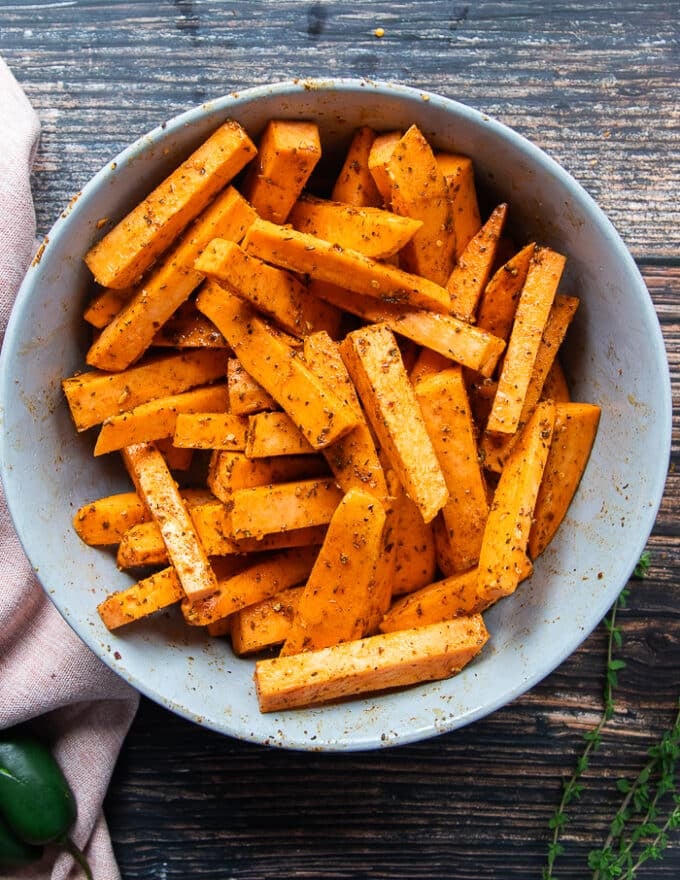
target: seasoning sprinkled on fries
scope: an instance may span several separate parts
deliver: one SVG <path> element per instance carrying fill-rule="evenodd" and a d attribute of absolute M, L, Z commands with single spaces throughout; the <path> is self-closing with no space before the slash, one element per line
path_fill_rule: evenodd
<path fill-rule="evenodd" d="M 96 282 L 82 318 L 92 333 L 85 370 L 62 381 L 76 431 L 96 430 L 93 455 L 120 457 L 131 479 L 128 491 L 91 500 L 74 515 L 74 530 L 95 552 L 113 552 L 131 584 L 100 598 L 98 614 L 112 632 L 171 608 L 207 638 L 228 639 L 235 654 L 255 659 L 254 682 L 261 712 L 290 710 L 454 676 L 479 655 L 490 638 L 483 612 L 519 588 L 558 530 L 586 468 L 600 418 L 599 405 L 571 400 L 559 353 L 579 302 L 562 288 L 566 256 L 536 242 L 515 241 L 505 202 L 483 214 L 475 185 L 473 157 L 438 150 L 414 124 L 401 132 L 358 128 L 326 191 L 313 189 L 314 170 L 323 156 L 323 134 L 313 120 L 272 119 L 256 144 L 237 122 L 227 121 L 96 244 L 84 258 Z"/>

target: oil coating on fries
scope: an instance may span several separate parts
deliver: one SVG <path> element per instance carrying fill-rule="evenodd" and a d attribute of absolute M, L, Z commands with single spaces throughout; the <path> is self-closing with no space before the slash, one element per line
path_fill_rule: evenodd
<path fill-rule="evenodd" d="M 312 171 L 325 155 L 324 133 L 313 120 L 273 119 L 256 141 L 233 120 L 223 125 L 86 254 L 94 285 L 82 318 L 92 335 L 82 371 L 61 380 L 75 433 L 93 432 L 92 455 L 119 458 L 131 479 L 126 490 L 89 499 L 73 516 L 74 531 L 95 552 L 113 554 L 129 585 L 108 591 L 93 608 L 108 629 L 122 634 L 137 621 L 169 613 L 208 638 L 230 641 L 234 654 L 251 658 L 261 712 L 283 712 L 457 675 L 493 641 L 483 616 L 489 607 L 522 587 L 562 523 L 588 464 L 601 413 L 597 403 L 573 401 L 559 352 L 579 303 L 573 291 L 561 290 L 567 257 L 538 242 L 515 240 L 511 205 L 479 197 L 473 157 L 439 150 L 414 124 L 398 132 L 358 128 L 322 192 L 314 188 Z"/>

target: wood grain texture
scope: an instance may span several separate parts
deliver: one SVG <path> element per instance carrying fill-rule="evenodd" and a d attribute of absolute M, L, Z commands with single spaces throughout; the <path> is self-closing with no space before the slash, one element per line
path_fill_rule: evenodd
<path fill-rule="evenodd" d="M 555 872 L 562 879 L 587 877 L 586 852 L 601 842 L 616 805 L 615 774 L 636 772 L 648 747 L 671 720 L 680 684 L 680 477 L 680 310 L 680 181 L 679 28 L 677 2 L 614 0 L 588 2 L 335 2 L 171 0 L 108 3 L 62 0 L 37 3 L 4 2 L 0 10 L 0 50 L 39 112 L 43 131 L 34 177 L 38 230 L 43 235 L 75 192 L 128 142 L 179 112 L 234 89 L 294 77 L 364 76 L 407 83 L 461 100 L 513 126 L 562 163 L 601 204 L 637 260 L 651 294 L 667 344 L 676 413 L 667 488 L 649 545 L 653 562 L 649 579 L 633 582 L 629 606 L 621 615 L 627 663 L 617 694 L 617 712 L 592 763 L 577 816 L 565 832 L 566 853 Z M 480 722 L 436 739 L 378 753 L 321 755 L 270 750 L 222 737 L 193 725 L 144 699 L 126 742 L 104 807 L 124 880 L 307 878 L 476 878 L 539 878 L 545 860 L 549 821 L 587 730 L 600 715 L 606 634 L 601 625 L 567 661 L 525 696 Z M 679 839 L 661 862 L 645 865 L 640 878 L 680 877 Z"/>

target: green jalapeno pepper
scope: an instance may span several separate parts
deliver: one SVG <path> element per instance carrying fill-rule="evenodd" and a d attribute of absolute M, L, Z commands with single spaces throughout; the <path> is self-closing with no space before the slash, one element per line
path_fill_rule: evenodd
<path fill-rule="evenodd" d="M 0 818 L 0 876 L 2 871 L 22 867 L 40 859 L 43 853 L 43 847 L 26 843 L 15 835 L 4 820 Z"/>
<path fill-rule="evenodd" d="M 54 757 L 43 743 L 31 736 L 17 731 L 0 732 L 0 867 L 15 867 L 41 858 L 43 845 L 57 844 L 67 849 L 81 866 L 89 880 L 92 876 L 85 857 L 70 839 L 68 833 L 76 818 L 77 811 L 75 798 Z"/>

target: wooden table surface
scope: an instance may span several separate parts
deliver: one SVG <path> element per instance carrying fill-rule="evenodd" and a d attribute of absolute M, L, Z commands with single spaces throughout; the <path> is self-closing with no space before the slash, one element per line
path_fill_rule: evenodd
<path fill-rule="evenodd" d="M 0 6 L 0 50 L 41 116 L 43 134 L 33 181 L 39 232 L 44 234 L 75 192 L 129 141 L 182 110 L 235 89 L 298 76 L 363 76 L 406 83 L 460 100 L 513 126 L 561 162 L 604 208 L 636 259 L 656 307 L 667 344 L 676 400 L 679 356 L 680 106 L 678 102 L 680 7 L 677 0 L 592 2 L 330 2 L 185 0 L 137 2 L 4 2 Z M 540 878 L 549 836 L 548 822 L 588 730 L 601 712 L 606 633 L 601 625 L 563 665 L 526 695 L 474 725 L 428 741 L 374 753 L 327 755 L 270 750 L 226 738 L 191 724 L 144 699 L 121 754 L 105 808 L 123 880 L 197 877 L 246 880 L 269 878 Z M 554 872 L 562 879 L 587 877 L 586 853 L 601 843 L 618 801 L 616 775 L 639 769 L 647 748 L 671 722 L 680 689 L 680 582 L 678 447 L 676 434 L 666 492 L 650 542 L 650 577 L 633 583 L 628 609 L 621 614 L 627 668 L 620 673 L 616 714 L 586 776 L 587 786 L 564 838 L 567 850 Z M 644 865 L 641 878 L 680 877 L 680 834 L 661 861 Z"/>

